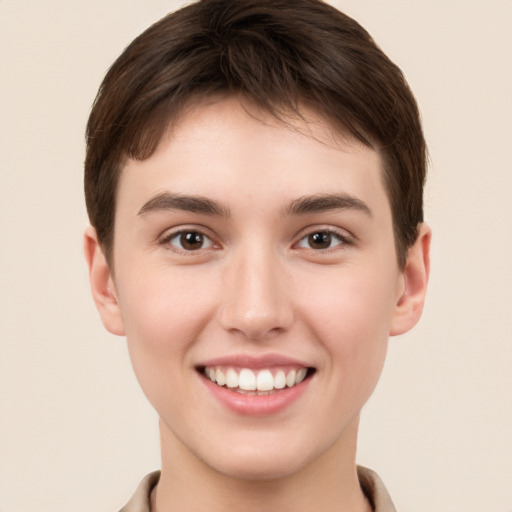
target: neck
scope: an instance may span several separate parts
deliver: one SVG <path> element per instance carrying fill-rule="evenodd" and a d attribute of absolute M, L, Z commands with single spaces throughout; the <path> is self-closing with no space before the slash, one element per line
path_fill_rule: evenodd
<path fill-rule="evenodd" d="M 187 512 L 191 510 L 198 512 L 224 512 L 228 510 L 244 510 L 244 512 L 293 510 L 299 512 L 318 510 L 325 512 L 371 512 L 371 507 L 361 490 L 358 480 L 355 459 L 358 418 L 346 430 L 334 445 L 316 459 L 298 470 L 275 478 L 257 479 L 238 478 L 220 473 L 197 458 L 161 424 L 162 470 L 159 483 L 152 495 L 152 512 Z"/>

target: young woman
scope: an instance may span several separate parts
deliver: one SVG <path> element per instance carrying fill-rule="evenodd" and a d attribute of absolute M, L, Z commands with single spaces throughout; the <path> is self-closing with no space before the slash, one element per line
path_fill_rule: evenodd
<path fill-rule="evenodd" d="M 202 0 L 169 15 L 140 35 L 107 72 L 88 122 L 85 191 L 91 226 L 84 234 L 93 295 L 106 329 L 126 337 L 133 366 L 143 390 L 160 416 L 162 468 L 145 479 L 123 512 L 258 510 L 388 512 L 395 508 L 375 472 L 355 466 L 359 412 L 375 387 L 385 359 L 388 336 L 403 333 L 419 321 L 426 292 L 430 231 L 423 221 L 422 195 L 425 176 L 425 146 L 416 104 L 402 74 L 355 21 L 318 0 Z"/>

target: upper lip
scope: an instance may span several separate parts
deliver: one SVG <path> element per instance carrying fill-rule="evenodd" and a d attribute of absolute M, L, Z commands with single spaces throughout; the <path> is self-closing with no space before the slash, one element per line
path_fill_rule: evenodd
<path fill-rule="evenodd" d="M 278 354 L 271 353 L 269 354 L 260 355 L 244 354 L 237 354 L 222 356 L 203 361 L 199 364 L 195 366 L 202 368 L 216 366 L 229 366 L 253 369 L 257 369 L 270 368 L 278 366 L 293 366 L 309 368 L 311 365 L 297 359 Z"/>

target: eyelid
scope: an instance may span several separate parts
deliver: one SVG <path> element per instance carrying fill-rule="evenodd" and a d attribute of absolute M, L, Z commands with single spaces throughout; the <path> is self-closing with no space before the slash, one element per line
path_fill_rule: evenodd
<path fill-rule="evenodd" d="M 159 245 L 166 246 L 167 249 L 179 254 L 183 254 L 191 256 L 208 250 L 220 248 L 220 244 L 216 241 L 214 236 L 208 232 L 210 231 L 203 226 L 191 225 L 182 225 L 177 227 L 168 229 L 163 232 L 161 236 L 158 237 L 157 242 Z M 185 233 L 195 233 L 199 234 L 206 239 L 210 241 L 210 244 L 206 247 L 202 247 L 195 250 L 186 250 L 170 243 L 173 239 Z"/>
<path fill-rule="evenodd" d="M 331 251 L 348 246 L 356 245 L 356 238 L 350 233 L 343 229 L 331 226 L 321 225 L 316 226 L 311 226 L 300 231 L 296 238 L 296 242 L 294 242 L 293 247 L 318 253 Z M 316 233 L 327 233 L 339 239 L 340 242 L 334 246 L 323 249 L 317 249 L 306 247 L 299 247 L 299 245 L 304 239 Z"/>

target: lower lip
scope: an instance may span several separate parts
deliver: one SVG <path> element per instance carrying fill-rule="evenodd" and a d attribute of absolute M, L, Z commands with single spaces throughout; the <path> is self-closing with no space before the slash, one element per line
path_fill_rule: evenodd
<path fill-rule="evenodd" d="M 224 387 L 219 386 L 205 377 L 201 375 L 202 379 L 210 393 L 212 393 L 219 402 L 238 414 L 250 416 L 267 416 L 276 414 L 287 408 L 303 394 L 310 382 L 311 378 L 307 378 L 299 384 L 292 387 L 279 390 L 267 395 L 250 395 L 242 394 Z"/>

